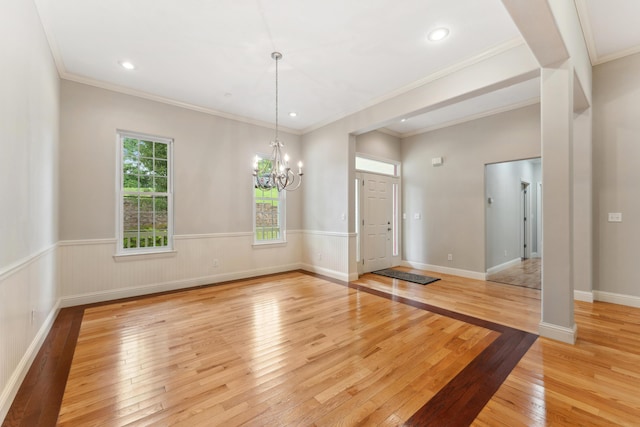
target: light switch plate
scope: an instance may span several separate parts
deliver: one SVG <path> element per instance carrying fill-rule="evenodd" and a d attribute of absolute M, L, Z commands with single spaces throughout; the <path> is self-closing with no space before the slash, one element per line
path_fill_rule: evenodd
<path fill-rule="evenodd" d="M 622 213 L 608 213 L 608 222 L 622 222 Z"/>

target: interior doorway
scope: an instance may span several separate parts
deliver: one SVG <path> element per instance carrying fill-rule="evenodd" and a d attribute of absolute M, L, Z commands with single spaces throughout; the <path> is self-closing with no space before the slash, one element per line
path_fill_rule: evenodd
<path fill-rule="evenodd" d="M 489 164 L 485 166 L 486 226 L 486 272 L 487 280 L 537 289 L 541 289 L 541 245 L 540 238 L 542 234 L 541 201 L 541 158 Z"/>

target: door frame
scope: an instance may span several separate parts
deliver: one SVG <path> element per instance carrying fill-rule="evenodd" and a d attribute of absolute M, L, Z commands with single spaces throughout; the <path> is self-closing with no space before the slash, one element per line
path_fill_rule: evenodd
<path fill-rule="evenodd" d="M 520 228 L 520 252 L 522 260 L 531 258 L 532 252 L 532 247 L 531 243 L 532 239 L 531 207 L 531 183 L 522 178 L 520 181 L 521 188 L 520 193 L 520 216 L 519 220 Z"/>
<path fill-rule="evenodd" d="M 401 180 L 399 176 L 395 176 L 360 170 L 356 170 L 355 177 L 356 181 L 353 183 L 359 183 L 356 193 L 355 219 L 356 223 L 355 229 L 357 236 L 356 258 L 358 275 L 364 274 L 364 262 L 367 252 L 365 245 L 364 233 L 362 233 L 363 219 L 362 215 L 365 193 L 362 189 L 364 180 L 366 175 L 373 175 L 383 177 L 389 180 L 392 184 L 391 188 L 396 184 L 397 198 L 395 201 L 395 206 L 392 206 L 392 218 L 391 222 L 392 230 L 392 240 L 391 267 L 397 266 L 401 264 L 401 248 L 402 243 L 401 238 L 402 234 L 400 216 L 400 207 L 402 206 L 401 197 Z M 393 254 L 393 236 L 395 235 L 397 247 L 397 254 Z"/>

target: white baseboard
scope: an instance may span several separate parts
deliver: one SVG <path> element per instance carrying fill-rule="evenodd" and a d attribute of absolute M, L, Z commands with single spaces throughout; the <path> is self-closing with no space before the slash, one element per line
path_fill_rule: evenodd
<path fill-rule="evenodd" d="M 485 273 L 466 270 L 447 267 L 441 266 L 424 264 L 416 262 L 403 260 L 401 263 L 402 266 L 407 267 L 423 270 L 426 270 L 444 274 L 448 274 L 468 278 L 479 280 L 486 280 L 486 275 Z"/>
<path fill-rule="evenodd" d="M 574 290 L 574 300 L 576 300 L 586 302 L 593 303 L 594 299 L 594 297 L 593 292 L 584 291 Z"/>
<path fill-rule="evenodd" d="M 0 395 L 0 420 L 4 420 L 23 381 L 48 334 L 55 320 L 60 308 L 60 301 L 58 301 L 46 318 L 12 374 Z"/>
<path fill-rule="evenodd" d="M 353 274 L 344 273 L 316 266 L 309 264 L 302 264 L 301 269 L 311 272 L 319 274 L 336 279 L 341 281 L 348 282 L 351 280 L 357 280 L 358 276 L 355 273 L 355 279 Z"/>
<path fill-rule="evenodd" d="M 539 322 L 539 335 L 543 337 L 548 338 L 570 344 L 575 344 L 577 333 L 577 327 L 575 323 L 572 328 L 563 327 L 556 325 L 544 322 Z"/>
<path fill-rule="evenodd" d="M 594 290 L 593 295 L 595 300 L 598 301 L 617 304 L 633 307 L 640 308 L 640 297 L 628 295 L 614 293 L 602 291 Z"/>
<path fill-rule="evenodd" d="M 511 267 L 520 264 L 522 261 L 520 257 L 519 257 L 493 267 L 489 268 L 486 273 L 488 275 L 494 274 Z"/>
<path fill-rule="evenodd" d="M 275 267 L 255 269 L 223 274 L 160 283 L 149 285 L 127 288 L 63 297 L 61 299 L 61 307 L 68 307 L 133 297 L 161 292 L 185 289 L 198 286 L 265 275 L 300 269 L 302 264 L 296 263 L 294 264 L 282 265 Z"/>

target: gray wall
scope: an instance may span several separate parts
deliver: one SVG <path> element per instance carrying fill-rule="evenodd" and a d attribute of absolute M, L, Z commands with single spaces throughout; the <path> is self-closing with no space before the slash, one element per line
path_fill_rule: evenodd
<path fill-rule="evenodd" d="M 356 152 L 369 155 L 374 157 L 397 161 L 401 161 L 401 151 L 400 138 L 380 131 L 371 131 L 356 137 Z"/>
<path fill-rule="evenodd" d="M 403 222 L 403 260 L 485 273 L 485 221 L 484 180 L 485 164 L 540 156 L 540 119 L 539 104 L 450 127 L 402 139 L 402 193 L 403 210 L 407 217 Z M 444 165 L 437 167 L 430 166 L 432 157 L 444 157 Z M 453 261 L 446 260 L 449 253 L 453 255 Z M 415 214 L 421 215 L 421 219 L 414 219 Z"/>
<path fill-rule="evenodd" d="M 58 105 L 59 79 L 33 2 L 10 0 L 1 4 L 0 13 L 3 17 L 0 27 L 0 67 L 2 74 L 0 82 L 0 169 L 2 176 L 0 183 L 0 269 L 33 254 L 57 242 L 57 183 Z"/>
<path fill-rule="evenodd" d="M 273 130 L 68 81 L 63 81 L 61 87 L 61 148 L 60 152 L 61 208 L 60 234 L 61 240 L 115 238 L 116 130 L 121 129 L 174 138 L 174 201 L 175 235 L 253 231 L 252 212 L 251 172 L 253 158 L 258 152 L 270 153 L 269 144 L 273 137 Z M 287 194 L 287 229 L 301 229 L 301 190 Z M 281 138 L 292 159 L 301 159 L 300 136 L 283 133 Z"/>
<path fill-rule="evenodd" d="M 536 232 L 536 207 L 537 183 L 541 181 L 541 169 L 539 160 L 523 160 L 486 165 L 485 180 L 486 192 L 485 196 L 486 214 L 486 269 L 491 268 L 520 257 L 523 251 L 520 244 L 522 223 L 521 208 L 521 181 L 529 182 L 530 213 L 528 219 L 531 225 L 531 240 L 529 244 L 533 252 L 537 249 Z M 487 200 L 490 196 L 493 201 L 490 205 Z"/>
<path fill-rule="evenodd" d="M 353 159 L 353 151 L 355 147 L 355 137 L 350 136 L 344 120 L 341 120 L 303 135 L 303 153 L 307 167 L 305 173 L 304 211 L 303 226 L 305 230 L 346 233 L 352 227 L 353 217 L 349 210 L 349 198 L 353 192 L 351 184 L 355 178 L 352 172 L 353 166 L 349 164 L 349 159 Z"/>
<path fill-rule="evenodd" d="M 4 418 L 26 370 L 20 370 L 28 349 L 38 345 L 38 333 L 46 322 L 47 316 L 54 311 L 58 297 L 58 281 L 55 244 L 58 240 L 58 166 L 59 78 L 33 1 L 15 0 L 3 0 L 0 4 L 0 53 L 0 198 L 0 421 Z"/>
<path fill-rule="evenodd" d="M 640 55 L 637 54 L 596 66 L 593 70 L 593 143 L 594 195 L 593 200 L 594 254 L 594 289 L 604 291 L 640 297 L 640 271 L 637 267 L 640 230 Z M 607 219 L 608 212 L 621 212 L 623 222 L 610 224 Z"/>

